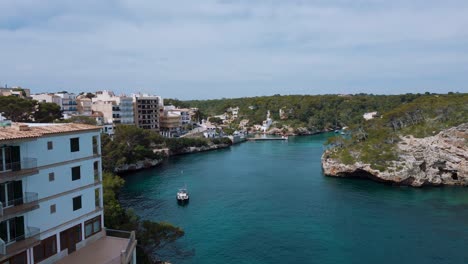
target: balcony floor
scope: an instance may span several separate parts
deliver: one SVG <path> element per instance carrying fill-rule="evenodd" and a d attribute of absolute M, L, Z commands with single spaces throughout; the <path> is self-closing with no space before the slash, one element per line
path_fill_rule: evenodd
<path fill-rule="evenodd" d="M 121 262 L 120 258 L 121 252 L 126 249 L 129 239 L 120 238 L 107 236 L 105 236 L 91 243 L 56 262 L 58 264 L 74 264 L 91 263 L 114 264 L 120 264 Z"/>

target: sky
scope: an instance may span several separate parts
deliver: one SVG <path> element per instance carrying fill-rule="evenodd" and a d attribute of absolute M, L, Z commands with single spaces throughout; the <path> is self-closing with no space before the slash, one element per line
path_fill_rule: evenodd
<path fill-rule="evenodd" d="M 387 94 L 437 92 L 468 92 L 468 1 L 464 0 L 246 0 L 98 0 L 0 0 L 0 85 L 28 87 L 33 93 L 63 91 L 75 92 L 105 90 L 128 94 L 141 92 L 186 100 L 285 94 L 311 94 L 362 93 Z"/>

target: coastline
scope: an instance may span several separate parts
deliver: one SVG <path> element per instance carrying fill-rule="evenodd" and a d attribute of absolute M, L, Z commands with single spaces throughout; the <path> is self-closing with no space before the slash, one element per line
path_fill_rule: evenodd
<path fill-rule="evenodd" d="M 172 152 L 167 149 L 152 150 L 155 151 L 165 152 L 165 157 L 161 159 L 147 159 L 141 160 L 135 163 L 127 164 L 122 165 L 115 168 L 114 173 L 115 173 L 121 176 L 127 176 L 132 173 L 139 171 L 156 167 L 164 161 L 168 159 L 173 156 L 186 155 L 203 152 L 229 148 L 232 144 L 216 144 L 206 147 L 191 147 L 185 148 L 180 151 Z"/>

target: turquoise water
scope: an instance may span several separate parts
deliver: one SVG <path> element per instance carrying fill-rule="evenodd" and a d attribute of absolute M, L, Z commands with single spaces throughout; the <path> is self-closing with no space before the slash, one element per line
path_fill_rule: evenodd
<path fill-rule="evenodd" d="M 289 141 L 249 142 L 234 146 L 229 149 L 183 156 L 172 158 L 160 167 L 128 176 L 121 197 L 124 206 L 133 208 L 142 218 L 160 221 L 167 221 L 182 227 L 187 232 L 165 256 L 173 263 L 217 263 L 221 264 L 260 263 L 468 263 L 468 190 L 463 188 L 433 188 L 415 189 L 407 187 L 394 187 L 363 180 L 324 177 L 321 170 L 320 157 L 323 149 L 322 145 L 327 135 L 316 135 L 304 137 L 290 137 Z M 187 184 L 191 201 L 186 207 L 178 206 L 175 197 L 177 189 Z"/>

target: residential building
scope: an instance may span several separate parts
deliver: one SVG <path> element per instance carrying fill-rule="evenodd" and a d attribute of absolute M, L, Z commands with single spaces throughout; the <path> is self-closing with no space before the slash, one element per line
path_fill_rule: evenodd
<path fill-rule="evenodd" d="M 374 112 L 370 112 L 363 114 L 363 118 L 366 120 L 370 120 L 376 117 L 378 114 L 375 110 Z"/>
<path fill-rule="evenodd" d="M 35 94 L 31 95 L 32 99 L 37 101 L 40 102 L 54 103 L 58 105 L 62 104 L 61 103 L 61 99 L 60 97 L 55 95 L 56 94 L 48 93 L 43 93 L 41 94 Z"/>
<path fill-rule="evenodd" d="M 65 119 L 69 118 L 70 116 L 78 114 L 77 103 L 76 98 L 77 100 L 77 97 L 74 93 L 60 92 L 55 94 L 56 96 L 60 97 L 59 104 L 63 113 Z"/>
<path fill-rule="evenodd" d="M 100 127 L 72 123 L 70 124 L 14 124 L 10 127 L 0 128 L 0 263 L 117 263 L 135 263 L 135 250 L 136 242 L 134 233 L 119 232 L 118 238 L 115 231 L 104 230 L 100 136 Z"/>
<path fill-rule="evenodd" d="M 172 110 L 171 107 L 164 107 L 164 108 L 160 113 L 160 133 L 162 136 L 171 138 L 172 137 L 176 137 L 180 135 L 181 134 L 182 124 L 181 113 L 177 111 Z"/>
<path fill-rule="evenodd" d="M 160 126 L 159 120 L 160 118 L 160 110 L 163 106 L 163 102 L 161 97 L 157 96 L 153 96 L 145 94 L 134 94 L 133 99 L 135 119 L 135 123 L 137 127 L 145 129 L 153 130 L 154 131 L 159 132 Z"/>
<path fill-rule="evenodd" d="M 102 113 L 104 120 L 104 124 L 126 124 L 131 125 L 135 124 L 134 120 L 133 101 L 132 97 L 121 96 L 117 96 L 111 91 L 98 91 L 95 98 L 92 98 L 92 110 Z"/>
<path fill-rule="evenodd" d="M 30 89 L 28 89 L 20 87 L 13 87 L 9 88 L 5 87 L 6 88 L 0 88 L 0 96 L 14 96 L 24 98 L 30 98 Z"/>
<path fill-rule="evenodd" d="M 77 105 L 77 110 L 80 115 L 89 116 L 93 115 L 92 114 L 92 100 L 82 95 L 81 95 L 76 98 Z"/>

